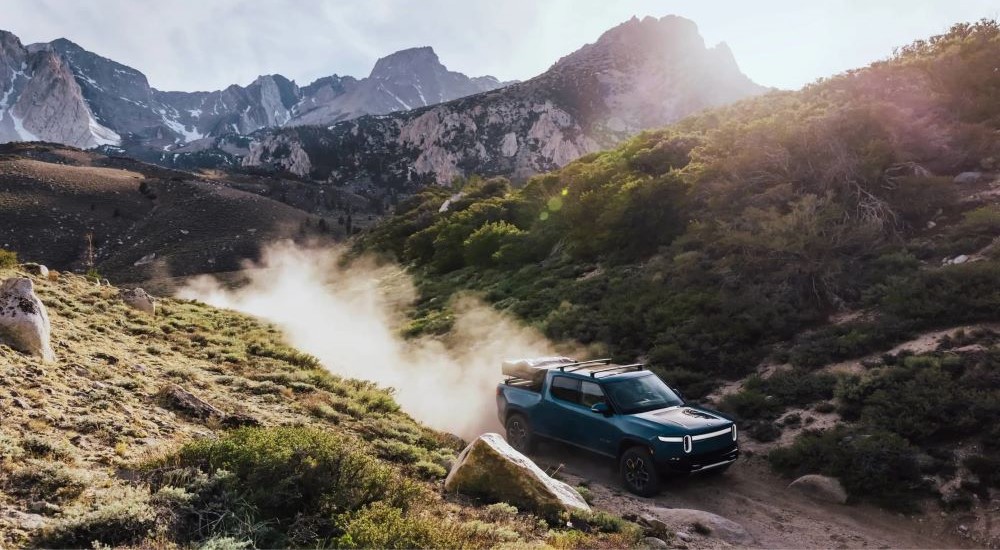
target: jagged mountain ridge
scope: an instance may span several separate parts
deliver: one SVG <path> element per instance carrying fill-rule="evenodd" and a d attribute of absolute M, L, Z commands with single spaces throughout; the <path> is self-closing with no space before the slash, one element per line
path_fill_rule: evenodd
<path fill-rule="evenodd" d="M 161 91 L 151 87 L 144 73 L 89 51 L 64 38 L 25 47 L 14 34 L 0 30 L 0 142 L 42 140 L 86 148 L 102 145 L 122 146 L 127 150 L 166 150 L 210 137 L 226 134 L 246 135 L 262 128 L 304 124 L 327 124 L 367 114 L 380 114 L 428 105 L 496 88 L 505 84 L 490 76 L 472 78 L 447 70 L 430 47 L 404 50 L 378 60 L 370 78 L 329 75 L 303 87 L 280 75 L 262 75 L 246 87 L 235 85 L 213 92 Z"/>
<path fill-rule="evenodd" d="M 67 62 L 49 48 L 25 48 L 14 35 L 0 31 L 0 142 L 13 141 L 31 141 L 56 138 L 88 147 L 119 142 L 119 136 L 113 131 L 99 124 L 94 118 L 84 99 L 83 94 Z"/>
<path fill-rule="evenodd" d="M 528 81 L 426 108 L 397 112 L 387 116 L 367 116 L 321 128 L 288 128 L 258 133 L 241 161 L 244 166 L 266 166 L 334 183 L 366 187 L 399 187 L 436 182 L 445 183 L 470 173 L 524 177 L 558 168 L 588 153 L 611 147 L 643 130 L 663 126 L 699 110 L 728 103 L 767 91 L 741 73 L 727 45 L 707 48 L 694 22 L 677 16 L 634 18 L 608 31 L 595 42 L 559 60 L 548 71 Z"/>

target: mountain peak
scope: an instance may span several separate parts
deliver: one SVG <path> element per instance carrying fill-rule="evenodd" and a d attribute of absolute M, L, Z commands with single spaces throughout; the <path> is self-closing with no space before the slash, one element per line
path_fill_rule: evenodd
<path fill-rule="evenodd" d="M 49 44 L 55 48 L 60 51 L 87 51 L 79 45 L 72 41 L 66 38 L 57 38 L 59 39 L 52 40 Z"/>
<path fill-rule="evenodd" d="M 426 46 L 424 47 L 417 47 L 401 50 L 381 58 L 377 61 L 370 74 L 370 78 L 377 79 L 385 79 L 415 72 L 422 69 L 447 70 L 441 62 L 432 47 Z"/>

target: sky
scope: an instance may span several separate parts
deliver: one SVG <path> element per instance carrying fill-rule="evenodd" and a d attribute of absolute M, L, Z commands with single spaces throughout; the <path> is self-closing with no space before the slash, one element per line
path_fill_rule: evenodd
<path fill-rule="evenodd" d="M 92 51 L 143 71 L 154 87 L 163 90 L 215 90 L 231 84 L 247 84 L 261 74 L 280 73 L 302 85 L 329 74 L 367 76 L 377 58 L 408 47 L 431 45 L 448 68 L 474 76 L 490 74 L 504 80 L 524 80 L 543 72 L 559 58 L 596 39 L 604 31 L 634 16 L 680 15 L 695 20 L 708 46 L 728 42 L 743 72 L 762 85 L 790 89 L 889 56 L 895 47 L 945 31 L 956 22 L 1000 17 L 1000 2 L 993 0 L 350 0 L 0 0 L 0 29 L 12 31 L 26 44 L 65 37 Z"/>

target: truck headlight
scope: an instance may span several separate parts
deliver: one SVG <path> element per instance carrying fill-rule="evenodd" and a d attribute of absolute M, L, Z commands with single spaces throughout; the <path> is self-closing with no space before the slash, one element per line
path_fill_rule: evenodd
<path fill-rule="evenodd" d="M 737 441 L 738 435 L 737 427 L 735 423 L 734 423 L 731 428 L 733 442 Z"/>
<path fill-rule="evenodd" d="M 658 436 L 658 440 L 659 440 L 663 442 L 674 443 L 681 443 L 683 439 L 682 437 L 674 437 Z"/>
<path fill-rule="evenodd" d="M 685 435 L 682 442 L 683 444 L 683 449 L 686 454 L 692 452 L 693 446 L 693 441 L 691 435 Z"/>

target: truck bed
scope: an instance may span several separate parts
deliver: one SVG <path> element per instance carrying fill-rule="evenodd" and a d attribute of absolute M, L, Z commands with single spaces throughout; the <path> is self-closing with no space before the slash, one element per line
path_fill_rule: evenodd
<path fill-rule="evenodd" d="M 542 381 L 538 381 L 516 378 L 508 378 L 502 383 L 505 385 L 538 393 L 541 391 L 542 385 Z"/>

